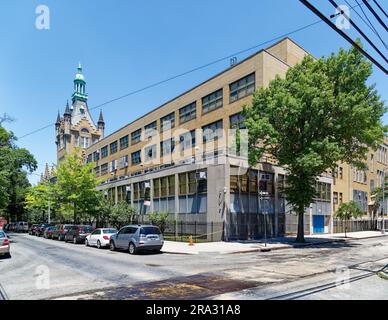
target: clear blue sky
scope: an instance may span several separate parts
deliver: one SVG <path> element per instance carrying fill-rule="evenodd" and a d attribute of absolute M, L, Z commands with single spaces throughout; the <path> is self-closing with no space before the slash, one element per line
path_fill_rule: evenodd
<path fill-rule="evenodd" d="M 317 20 L 315 16 L 297 0 L 214 0 L 210 1 L 200 0 L 150 0 L 146 1 L 58 0 L 5 0 L 1 2 L 0 21 L 0 113 L 6 112 L 16 120 L 5 126 L 19 136 L 55 121 L 58 110 L 63 112 L 66 101 L 72 94 L 73 80 L 78 62 L 82 63 L 86 79 L 90 107 L 164 79 L 257 44 Z M 113 131 L 225 68 L 230 64 L 227 60 L 154 88 L 103 107 L 107 135 Z M 316 57 L 327 55 L 341 47 L 348 47 L 347 43 L 323 22 L 290 37 Z M 43 172 L 45 163 L 56 163 L 56 152 L 54 126 L 18 141 L 18 145 L 30 149 L 39 163 L 38 173 Z M 36 30 L 35 25 L 35 8 L 40 4 L 48 5 L 51 15 L 50 30 Z M 371 81 L 377 84 L 377 88 L 384 100 L 388 100 L 388 78 L 376 68 Z M 322 6 L 322 1 L 312 0 L 329 14 L 334 12 L 328 5 Z M 94 110 L 91 115 L 97 119 L 99 110 Z M 238 56 L 239 61 L 252 52 Z M 37 181 L 39 177 L 32 175 L 30 181 Z M 379 0 L 388 9 L 387 1 Z M 354 36 L 354 29 L 348 32 Z M 354 0 L 348 0 L 351 4 L 355 4 Z M 383 121 L 388 124 L 388 116 Z"/>

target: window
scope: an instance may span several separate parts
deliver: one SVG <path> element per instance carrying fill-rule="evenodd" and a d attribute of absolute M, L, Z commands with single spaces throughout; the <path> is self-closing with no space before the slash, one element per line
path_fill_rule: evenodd
<path fill-rule="evenodd" d="M 333 192 L 333 202 L 334 204 L 338 204 L 338 192 Z"/>
<path fill-rule="evenodd" d="M 126 156 L 122 156 L 119 161 L 119 168 L 122 169 L 128 167 L 128 155 L 124 155 Z"/>
<path fill-rule="evenodd" d="M 222 107 L 223 105 L 223 89 L 221 89 L 217 91 L 202 98 L 202 113 L 205 114 L 212 111 Z"/>
<path fill-rule="evenodd" d="M 87 156 L 86 163 L 88 163 L 92 162 L 92 156 L 94 155 L 90 154 Z"/>
<path fill-rule="evenodd" d="M 89 146 L 90 141 L 89 137 L 83 136 L 81 136 L 81 148 L 88 148 Z"/>
<path fill-rule="evenodd" d="M 97 165 L 94 169 L 95 175 L 98 176 L 99 176 L 100 171 L 100 167 L 98 166 Z"/>
<path fill-rule="evenodd" d="M 343 203 L 343 193 L 339 193 L 339 204 Z"/>
<path fill-rule="evenodd" d="M 126 149 L 128 146 L 128 141 L 129 139 L 127 134 L 126 136 L 125 136 L 121 138 L 120 139 L 120 150 Z"/>
<path fill-rule="evenodd" d="M 108 156 L 108 146 L 105 146 L 101 148 L 101 157 L 104 158 Z"/>
<path fill-rule="evenodd" d="M 102 164 L 101 167 L 101 175 L 106 175 L 108 170 L 108 164 L 106 163 L 104 164 Z"/>
<path fill-rule="evenodd" d="M 99 161 L 100 157 L 100 153 L 98 149 L 97 151 L 93 152 L 93 158 L 95 162 Z"/>
<path fill-rule="evenodd" d="M 141 151 L 138 151 L 131 154 L 131 161 L 132 165 L 140 164 L 141 162 Z"/>
<path fill-rule="evenodd" d="M 236 113 L 238 114 L 231 115 L 229 121 L 230 119 L 230 129 L 246 129 L 246 127 L 244 123 L 245 120 L 242 114 L 240 113 Z"/>
<path fill-rule="evenodd" d="M 253 73 L 237 81 L 230 84 L 230 102 L 232 102 L 236 101 L 253 93 L 255 89 L 255 73 Z"/>
<path fill-rule="evenodd" d="M 343 179 L 343 167 L 339 167 L 339 179 Z"/>
<path fill-rule="evenodd" d="M 145 161 L 148 161 L 155 158 L 156 156 L 156 144 L 149 146 L 145 148 Z"/>
<path fill-rule="evenodd" d="M 74 146 L 78 146 L 79 144 L 79 134 L 78 133 L 74 133 L 73 137 L 74 141 Z"/>
<path fill-rule="evenodd" d="M 175 113 L 173 112 L 166 116 L 161 118 L 160 120 L 161 124 L 161 132 L 174 128 L 175 124 Z"/>
<path fill-rule="evenodd" d="M 183 151 L 187 149 L 190 149 L 194 147 L 196 143 L 195 130 L 193 130 L 191 131 L 183 134 L 179 136 L 180 146 L 180 150 Z"/>
<path fill-rule="evenodd" d="M 131 144 L 133 145 L 139 143 L 141 140 L 141 129 L 139 129 L 131 133 Z"/>
<path fill-rule="evenodd" d="M 372 172 L 373 174 L 374 170 L 374 154 L 371 154 L 370 157 L 370 172 Z"/>
<path fill-rule="evenodd" d="M 118 143 L 119 142 L 115 141 L 111 143 L 110 146 L 110 154 L 113 154 L 117 152 L 118 144 Z"/>
<path fill-rule="evenodd" d="M 173 152 L 175 148 L 175 143 L 174 138 L 172 138 L 161 142 L 160 145 L 161 152 L 161 156 L 164 156 L 173 153 Z"/>
<path fill-rule="evenodd" d="M 81 129 L 81 134 L 89 134 L 89 130 L 85 128 Z"/>
<path fill-rule="evenodd" d="M 172 197 L 175 196 L 175 176 L 173 175 L 156 179 L 153 180 L 153 194 L 154 198 L 168 197 Z"/>
<path fill-rule="evenodd" d="M 191 120 L 196 118 L 196 102 L 194 102 L 180 109 L 179 110 L 179 115 L 180 123 L 184 123 Z"/>
<path fill-rule="evenodd" d="M 148 138 L 154 136 L 157 132 L 157 121 L 155 121 L 149 124 L 144 127 L 145 131 L 145 137 Z"/>
<path fill-rule="evenodd" d="M 331 199 L 331 185 L 327 183 L 319 182 L 317 182 L 316 187 L 316 192 L 317 192 L 316 196 L 316 200 L 326 201 L 330 201 Z"/>
<path fill-rule="evenodd" d="M 205 143 L 209 141 L 215 140 L 222 137 L 223 135 L 223 124 L 222 120 L 220 120 L 218 121 L 213 123 L 202 127 L 203 137 L 203 143 Z"/>
<path fill-rule="evenodd" d="M 112 160 L 111 162 L 110 160 L 109 166 L 109 170 L 110 172 L 114 172 L 117 168 L 117 162 L 116 160 Z"/>

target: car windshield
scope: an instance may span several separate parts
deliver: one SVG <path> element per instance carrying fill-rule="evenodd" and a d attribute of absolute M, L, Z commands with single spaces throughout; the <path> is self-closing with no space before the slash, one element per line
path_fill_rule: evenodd
<path fill-rule="evenodd" d="M 80 231 L 87 232 L 91 232 L 92 231 L 92 227 L 88 226 L 82 226 L 84 227 L 80 227 Z"/>
<path fill-rule="evenodd" d="M 64 229 L 67 230 L 71 228 L 73 226 L 69 225 L 68 226 L 64 226 Z"/>
<path fill-rule="evenodd" d="M 142 229 L 141 227 L 140 234 L 150 235 L 151 234 L 161 234 L 161 232 L 159 228 L 157 227 L 143 227 Z"/>
<path fill-rule="evenodd" d="M 117 233 L 117 230 L 115 229 L 104 229 L 103 232 L 104 234 L 108 234 Z"/>

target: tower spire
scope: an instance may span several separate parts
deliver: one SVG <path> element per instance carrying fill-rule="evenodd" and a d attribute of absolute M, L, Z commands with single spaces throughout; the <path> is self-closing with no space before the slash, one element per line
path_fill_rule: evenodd
<path fill-rule="evenodd" d="M 75 76 L 74 83 L 74 92 L 72 96 L 72 97 L 73 106 L 76 101 L 81 101 L 86 102 L 88 97 L 86 93 L 86 82 L 84 76 L 82 72 L 82 67 L 80 61 L 77 68 L 77 72 Z"/>

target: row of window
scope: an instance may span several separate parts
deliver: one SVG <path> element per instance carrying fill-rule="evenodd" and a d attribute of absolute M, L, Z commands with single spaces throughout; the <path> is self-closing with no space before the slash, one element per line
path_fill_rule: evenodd
<path fill-rule="evenodd" d="M 223 137 L 223 119 L 220 120 L 202 127 L 202 131 L 203 143 L 219 139 Z M 117 153 L 119 146 L 121 150 L 128 147 L 128 135 L 123 137 L 119 141 L 115 141 L 108 145 L 101 148 L 101 159 L 108 157 L 108 151 L 111 155 Z M 180 150 L 183 151 L 195 147 L 196 143 L 196 133 L 195 130 L 179 135 L 179 140 Z M 169 155 L 174 152 L 176 143 L 175 139 L 171 138 L 164 141 L 160 142 L 160 149 L 161 156 Z M 241 128 L 245 128 L 244 123 L 244 119 L 241 113 L 240 113 L 230 116 L 230 129 Z M 145 147 L 144 160 L 149 161 L 157 157 L 156 144 Z M 131 162 L 133 165 L 141 163 L 141 151 L 139 150 L 131 154 Z M 97 149 L 93 154 L 88 154 L 87 159 L 87 163 L 94 161 L 96 162 L 100 160 L 100 153 Z M 136 134 L 136 139 L 140 139 L 140 134 Z"/>
<path fill-rule="evenodd" d="M 387 164 L 387 148 L 383 146 L 379 145 L 377 152 L 377 161 L 384 164 Z"/>
<path fill-rule="evenodd" d="M 255 73 L 251 74 L 230 84 L 230 102 L 233 102 L 246 96 L 252 94 L 255 88 Z M 202 113 L 205 114 L 222 107 L 223 105 L 223 89 L 220 89 L 202 98 Z M 179 120 L 180 124 L 187 122 L 196 118 L 197 116 L 196 112 L 197 108 L 196 102 L 193 102 L 179 109 Z M 173 112 L 161 118 L 160 119 L 160 131 L 162 132 L 171 129 L 175 127 L 175 112 Z M 109 150 L 110 154 L 117 153 L 118 149 L 122 150 L 128 148 L 129 144 L 129 136 L 127 135 L 119 139 L 119 144 L 116 140 L 109 145 Z M 143 128 L 146 140 L 156 134 L 157 126 L 157 121 L 152 122 Z M 142 130 L 141 128 L 131 133 L 131 145 L 135 145 L 141 141 Z M 233 128 L 241 127 L 243 121 L 240 115 L 239 118 L 232 118 L 234 124 Z M 108 146 L 101 147 L 101 157 L 104 158 L 108 156 Z M 82 144 L 89 146 L 89 141 L 83 141 Z M 216 123 L 215 126 L 222 125 Z"/>

